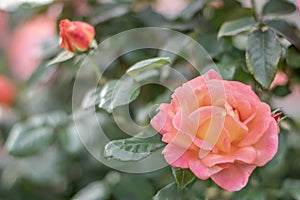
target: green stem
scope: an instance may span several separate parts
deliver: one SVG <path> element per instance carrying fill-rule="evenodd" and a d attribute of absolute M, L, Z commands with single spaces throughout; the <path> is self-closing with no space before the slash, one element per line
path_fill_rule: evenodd
<path fill-rule="evenodd" d="M 254 16 L 257 21 L 261 21 L 259 19 L 259 16 L 257 12 L 257 6 L 255 0 L 251 0 L 252 7 L 255 13 L 255 15 Z"/>

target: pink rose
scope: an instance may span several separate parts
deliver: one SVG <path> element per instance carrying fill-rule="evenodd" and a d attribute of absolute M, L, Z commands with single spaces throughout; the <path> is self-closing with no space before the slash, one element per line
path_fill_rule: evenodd
<path fill-rule="evenodd" d="M 222 188 L 230 192 L 240 190 L 247 184 L 249 176 L 257 166 L 263 166 L 273 158 L 277 151 L 278 145 L 278 135 L 279 129 L 276 121 L 272 116 L 269 106 L 265 103 L 261 102 L 257 95 L 252 91 L 251 87 L 239 82 L 222 80 L 219 74 L 213 70 L 211 70 L 205 74 L 187 82 L 175 90 L 170 104 L 162 103 L 159 108 L 159 112 L 151 121 L 152 126 L 163 135 L 162 140 L 167 143 L 163 151 L 164 158 L 171 166 L 179 168 L 188 168 L 200 179 L 205 180 L 210 178 L 218 185 Z"/>

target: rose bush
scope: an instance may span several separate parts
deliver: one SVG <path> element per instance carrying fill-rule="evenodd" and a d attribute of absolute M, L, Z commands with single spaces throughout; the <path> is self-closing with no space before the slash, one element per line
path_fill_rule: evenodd
<path fill-rule="evenodd" d="M 65 19 L 60 21 L 60 25 L 59 26 L 61 39 L 60 42 L 60 47 L 61 47 L 71 52 L 76 53 L 76 51 L 86 51 L 90 46 L 94 38 L 95 34 L 95 32 L 94 27 L 84 22 L 76 21 L 71 22 L 67 19 Z"/>
<path fill-rule="evenodd" d="M 186 83 L 175 90 L 170 104 L 161 104 L 159 108 L 159 112 L 151 121 L 152 126 L 163 135 L 162 140 L 168 144 L 163 151 L 165 159 L 171 166 L 179 168 L 188 168 L 200 179 L 204 180 L 210 178 L 218 185 L 224 189 L 230 191 L 237 191 L 243 188 L 247 184 L 249 176 L 257 166 L 263 166 L 273 158 L 277 151 L 278 145 L 278 135 L 279 129 L 276 120 L 272 117 L 270 107 L 265 103 L 261 102 L 257 95 L 252 91 L 251 87 L 239 82 L 222 80 L 219 74 L 212 69 L 209 72 Z"/>

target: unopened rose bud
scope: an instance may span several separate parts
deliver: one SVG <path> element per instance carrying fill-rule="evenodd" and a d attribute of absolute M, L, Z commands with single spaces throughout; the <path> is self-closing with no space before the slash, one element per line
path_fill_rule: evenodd
<path fill-rule="evenodd" d="M 95 36 L 95 32 L 94 27 L 84 22 L 76 21 L 70 21 L 67 19 L 65 19 L 60 21 L 60 25 L 59 26 L 61 39 L 60 42 L 60 46 L 68 51 L 75 53 L 78 51 L 81 52 L 88 50 Z"/>
<path fill-rule="evenodd" d="M 282 112 L 275 112 L 277 113 L 272 113 L 272 115 L 271 116 L 276 120 L 277 124 L 281 119 Z"/>

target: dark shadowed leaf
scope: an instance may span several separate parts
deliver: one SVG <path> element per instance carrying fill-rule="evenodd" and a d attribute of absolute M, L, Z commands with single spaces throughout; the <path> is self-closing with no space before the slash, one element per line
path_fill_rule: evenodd
<path fill-rule="evenodd" d="M 191 2 L 181 13 L 180 15 L 184 20 L 188 20 L 192 18 L 200 9 L 202 9 L 205 4 L 207 0 L 199 0 L 197 1 Z"/>
<path fill-rule="evenodd" d="M 232 21 L 225 22 L 221 27 L 218 33 L 218 38 L 225 36 L 232 36 L 242 32 L 250 30 L 256 23 L 256 22 L 253 17 L 246 17 L 248 18 L 244 18 Z"/>
<path fill-rule="evenodd" d="M 300 180 L 292 179 L 286 179 L 283 183 L 283 189 L 289 193 L 294 199 L 300 199 L 300 189 L 299 191 L 300 185 Z"/>
<path fill-rule="evenodd" d="M 266 3 L 263 8 L 262 13 L 265 15 L 271 14 L 278 15 L 288 14 L 293 12 L 297 9 L 296 8 L 294 4 L 289 2 L 285 0 L 271 0 Z"/>
<path fill-rule="evenodd" d="M 154 152 L 162 148 L 165 144 L 161 142 L 158 136 L 146 137 L 145 139 L 145 135 L 143 132 L 133 137 L 127 139 L 115 140 L 108 143 L 105 147 L 104 153 L 106 158 L 111 158 L 120 160 L 125 161 L 133 161 L 140 160 L 147 157 L 148 156 L 153 152 Z"/>
<path fill-rule="evenodd" d="M 247 186 L 247 187 L 242 190 L 241 190 L 237 192 L 233 193 L 233 200 L 255 200 L 266 200 L 266 196 L 263 190 L 256 188 L 252 188 L 254 187 Z"/>
<path fill-rule="evenodd" d="M 109 197 L 110 193 L 110 186 L 104 181 L 96 181 L 89 184 L 78 192 L 75 195 L 72 199 L 73 200 L 105 200 Z"/>
<path fill-rule="evenodd" d="M 277 34 L 281 35 L 294 45 L 299 49 L 300 49 L 300 33 L 298 29 L 293 25 L 283 20 L 279 20 L 273 19 L 275 20 L 267 20 L 264 22 L 270 29 L 274 30 Z"/>
<path fill-rule="evenodd" d="M 195 180 L 195 177 L 193 173 L 188 169 L 172 168 L 172 172 L 174 177 L 177 184 L 178 189 L 181 190 L 183 189 L 189 184 Z"/>
<path fill-rule="evenodd" d="M 31 124 L 21 123 L 23 124 L 18 124 L 14 126 L 10 132 L 10 134 L 6 144 L 6 148 L 9 153 L 10 154 L 16 156 L 24 156 L 33 154 L 47 147 L 53 142 L 54 138 L 54 131 L 52 127 L 47 126 L 41 127 L 39 126 L 37 127 Z"/>
<path fill-rule="evenodd" d="M 153 198 L 153 200 L 164 200 L 168 199 L 181 200 L 200 200 L 200 198 L 196 197 L 195 194 L 188 189 L 186 188 L 180 191 L 178 190 L 176 184 L 174 183 L 172 183 L 159 190 L 157 193 Z"/>
<path fill-rule="evenodd" d="M 69 120 L 67 116 L 64 112 L 57 111 L 51 113 L 41 114 L 33 116 L 25 122 L 19 123 L 14 126 L 11 130 L 5 147 L 10 154 L 16 156 L 25 156 L 30 155 L 36 153 L 49 146 L 53 141 L 55 137 L 54 130 L 57 126 L 60 126 L 64 124 Z"/>
<path fill-rule="evenodd" d="M 279 61 L 281 53 L 281 45 L 277 39 L 276 35 L 272 31 L 268 30 L 264 31 L 260 30 L 256 30 L 250 33 L 247 41 L 246 52 L 246 56 L 247 66 L 249 70 L 256 80 L 258 82 L 264 87 L 262 88 L 268 89 L 273 80 L 277 70 L 277 65 Z"/>
<path fill-rule="evenodd" d="M 300 51 L 295 48 L 294 46 L 290 46 L 290 48 L 289 46 L 286 52 L 286 61 L 289 67 L 294 68 L 300 68 Z"/>

